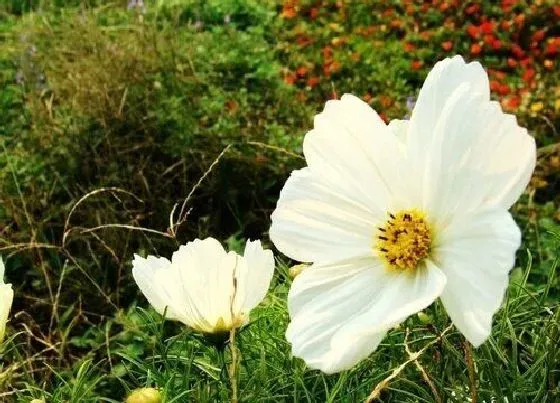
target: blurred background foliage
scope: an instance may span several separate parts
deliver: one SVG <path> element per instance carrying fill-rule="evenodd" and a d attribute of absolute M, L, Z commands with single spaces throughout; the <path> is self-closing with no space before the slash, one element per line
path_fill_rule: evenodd
<path fill-rule="evenodd" d="M 293 169 L 303 166 L 301 140 L 326 100 L 351 92 L 368 102 L 385 120 L 407 117 L 427 72 L 437 60 L 458 53 L 470 60 L 480 60 L 489 72 L 493 97 L 536 137 L 539 148 L 538 168 L 526 195 L 513 211 L 525 234 L 516 275 L 528 289 L 546 296 L 543 304 L 558 304 L 560 284 L 555 273 L 559 228 L 560 151 L 558 130 L 560 103 L 559 69 L 560 7 L 553 1 L 432 1 L 222 0 L 194 1 L 6 0 L 0 6 L 0 250 L 8 262 L 8 277 L 17 291 L 11 324 L 30 358 L 39 353 L 50 366 L 71 371 L 79 363 L 82 376 L 101 370 L 87 360 L 107 359 L 108 345 L 114 341 L 131 356 L 143 355 L 148 335 L 138 331 L 133 307 L 139 296 L 130 276 L 130 259 L 136 251 L 167 256 L 180 244 L 194 238 L 212 235 L 238 248 L 243 239 L 266 237 L 270 215 L 284 181 Z M 17 368 L 0 380 L 0 386 L 29 384 L 34 379 L 58 382 L 48 366 L 30 364 L 28 374 Z M 186 205 L 189 218 L 175 227 L 169 217 L 175 205 L 180 204 L 195 187 Z M 287 278 L 278 277 L 279 295 L 284 295 Z M 109 388 L 123 393 L 118 374 Z M 73 210 L 79 199 L 95 189 L 105 189 L 88 197 Z M 114 228 L 114 223 L 158 232 Z"/>

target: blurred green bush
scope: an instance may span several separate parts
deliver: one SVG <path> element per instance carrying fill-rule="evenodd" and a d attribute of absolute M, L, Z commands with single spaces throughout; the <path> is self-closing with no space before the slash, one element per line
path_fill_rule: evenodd
<path fill-rule="evenodd" d="M 14 116 L 3 116 L 10 133 L 5 140 L 12 169 L 2 169 L 0 173 L 8 197 L 17 197 L 11 177 L 14 173 L 25 194 L 29 189 L 35 197 L 26 206 L 30 211 L 43 214 L 51 206 L 53 215 L 66 213 L 59 208 L 80 194 L 99 186 L 117 186 L 131 190 L 144 200 L 157 201 L 159 211 L 168 211 L 189 189 L 227 144 L 235 145 L 225 159 L 234 162 L 229 169 L 238 170 L 240 183 L 229 183 L 228 187 L 207 188 L 208 192 L 228 192 L 228 188 L 243 188 L 246 193 L 257 191 L 263 185 L 255 175 L 255 170 L 264 170 L 282 176 L 287 172 L 286 163 L 293 166 L 294 159 L 247 143 L 257 142 L 288 149 L 298 149 L 304 127 L 313 111 L 294 100 L 296 90 L 283 82 L 270 34 L 271 10 L 256 3 L 232 2 L 229 9 L 221 2 L 210 2 L 196 8 L 195 2 L 179 7 L 164 7 L 145 15 L 131 10 L 126 12 L 121 9 L 63 10 L 58 13 L 30 15 L 13 36 L 9 55 L 4 55 L 4 61 L 17 60 L 17 65 L 2 71 L 9 91 L 4 95 L 5 109 L 13 112 Z M 167 218 L 161 213 L 151 224 L 160 228 Z M 242 217 L 237 217 L 238 222 L 251 222 Z M 262 180 L 269 181 L 270 175 L 264 175 Z M 198 21 L 204 15 L 204 27 Z"/>
<path fill-rule="evenodd" d="M 276 55 L 274 33 L 274 7 L 256 2 L 188 2 L 146 10 L 113 5 L 97 8 L 51 8 L 51 12 L 35 12 L 17 18 L 5 13 L 0 26 L 7 40 L 0 53 L 0 75 L 4 89 L 0 99 L 2 132 L 0 159 L 0 249 L 15 254 L 9 267 L 19 269 L 11 276 L 18 285 L 18 296 L 28 295 L 36 301 L 54 301 L 55 283 L 63 278 L 68 292 L 61 294 L 59 304 L 76 307 L 77 295 L 101 313 L 112 309 L 109 300 L 126 304 L 137 293 L 128 280 L 128 263 L 133 252 L 146 249 L 153 253 L 168 254 L 181 241 L 210 235 L 225 239 L 231 236 L 262 238 L 281 185 L 290 170 L 301 165 L 301 140 L 315 109 L 296 100 L 297 89 L 284 82 Z M 84 229 L 116 223 L 168 232 L 171 214 L 174 205 L 182 201 L 227 145 L 231 147 L 189 200 L 190 218 L 179 227 L 177 240 L 114 228 L 84 233 Z M 73 212 L 70 222 L 65 222 L 73 205 L 87 192 L 104 187 L 116 188 L 132 192 L 134 196 L 118 191 L 103 192 L 90 197 Z M 27 311 L 39 320 L 48 320 L 49 306 L 39 303 Z M 35 248 L 36 243 L 55 247 L 47 249 Z"/>

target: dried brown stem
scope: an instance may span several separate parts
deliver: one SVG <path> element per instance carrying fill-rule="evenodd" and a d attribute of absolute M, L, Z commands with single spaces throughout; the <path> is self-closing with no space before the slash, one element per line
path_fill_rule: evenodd
<path fill-rule="evenodd" d="M 464 344 L 465 360 L 466 360 L 469 378 L 469 382 L 470 386 L 469 386 L 471 397 L 471 403 L 478 403 L 478 398 L 476 382 L 476 375 L 474 365 L 474 360 L 473 356 L 472 345 L 465 339 Z"/>
<path fill-rule="evenodd" d="M 430 347 L 441 340 L 446 333 L 451 329 L 453 325 L 449 325 L 440 335 L 430 342 L 417 352 L 409 353 L 409 359 L 393 370 L 391 374 L 383 380 L 377 384 L 369 396 L 366 400 L 366 403 L 370 403 L 378 399 L 383 389 L 385 389 L 393 379 L 395 379 L 405 368 L 409 364 L 417 361 L 420 356 Z"/>
<path fill-rule="evenodd" d="M 173 221 L 178 204 L 177 202 L 173 207 L 169 217 L 170 225 L 170 230 L 171 237 L 176 238 L 176 231 L 179 226 L 186 221 L 190 213 L 191 209 L 187 209 L 188 202 L 189 202 L 195 192 L 201 185 L 206 178 L 212 171 L 222 158 L 230 149 L 233 146 L 230 144 L 225 147 L 199 179 L 195 185 L 191 189 L 189 193 L 182 203 L 177 221 Z"/>
<path fill-rule="evenodd" d="M 421 374 L 425 382 L 427 383 L 431 390 L 435 400 L 438 403 L 442 403 L 443 401 L 436 388 L 434 384 L 430 378 L 427 372 L 421 364 L 417 358 L 414 362 L 416 367 Z M 405 349 L 410 358 L 414 353 L 410 349 L 408 342 L 409 330 L 407 327 L 406 332 L 404 346 L 405 344 Z"/>

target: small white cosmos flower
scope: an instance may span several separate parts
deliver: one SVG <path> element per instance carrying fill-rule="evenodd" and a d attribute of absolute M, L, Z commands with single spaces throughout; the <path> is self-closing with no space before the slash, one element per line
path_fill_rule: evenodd
<path fill-rule="evenodd" d="M 207 238 L 203 240 L 197 239 L 182 246 L 172 255 L 171 261 L 165 258 L 150 256 L 143 258 L 136 254 L 133 263 L 133 276 L 140 289 L 157 312 L 163 314 L 166 309 L 166 318 L 179 321 L 200 332 L 208 334 L 223 334 L 235 327 L 239 327 L 249 322 L 249 312 L 262 301 L 266 294 L 274 271 L 274 259 L 272 251 L 262 249 L 260 241 L 247 241 L 243 257 L 232 251 L 226 252 L 217 239 Z"/>
<path fill-rule="evenodd" d="M 330 373 L 350 368 L 375 350 L 387 331 L 412 314 L 426 308 L 439 296 L 453 322 L 471 343 L 478 347 L 489 336 L 493 315 L 500 306 L 520 241 L 520 231 L 508 210 L 524 190 L 534 169 L 536 154 L 534 141 L 512 116 L 503 113 L 499 104 L 490 100 L 488 76 L 479 63 L 467 63 L 459 56 L 436 63 L 423 85 L 409 121 L 395 120 L 386 125 L 366 103 L 351 95 L 327 102 L 323 112 L 315 117 L 314 128 L 305 137 L 303 147 L 308 166 L 292 173 L 281 193 L 272 221 L 270 236 L 277 248 L 292 259 L 314 264 L 295 278 L 288 297 L 288 306 L 291 319 L 286 335 L 295 356 L 303 358 L 310 367 Z"/>
<path fill-rule="evenodd" d="M 9 313 L 13 300 L 13 292 L 11 284 L 4 284 L 4 276 L 5 266 L 0 255 L 0 344 L 4 337 L 7 322 Z"/>

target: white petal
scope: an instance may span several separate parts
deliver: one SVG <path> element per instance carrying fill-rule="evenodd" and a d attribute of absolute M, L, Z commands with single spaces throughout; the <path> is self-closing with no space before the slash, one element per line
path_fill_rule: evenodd
<path fill-rule="evenodd" d="M 4 337 L 6 325 L 13 300 L 13 292 L 11 284 L 4 284 L 4 276 L 5 268 L 1 255 L 0 258 L 0 344 Z"/>
<path fill-rule="evenodd" d="M 207 238 L 203 240 L 197 239 L 182 246 L 172 256 L 172 267 L 178 274 L 178 281 L 182 287 L 182 298 L 188 300 L 183 303 L 185 317 L 189 318 L 200 327 L 204 327 L 208 324 L 213 327 L 221 318 L 226 324 L 231 324 L 232 319 L 231 314 L 232 301 L 234 290 L 234 271 L 239 257 L 233 252 L 227 253 L 219 242 L 213 238 Z"/>
<path fill-rule="evenodd" d="M 246 244 L 243 257 L 239 259 L 235 272 L 236 282 L 236 291 L 234 305 L 234 312 L 247 314 L 263 300 L 268 290 L 274 271 L 275 263 L 272 251 L 263 249 L 259 240 L 253 241 L 248 240 Z"/>
<path fill-rule="evenodd" d="M 519 127 L 514 116 L 503 114 L 498 103 L 484 101 L 480 96 L 471 94 L 466 86 L 462 90 L 456 91 L 444 109 L 436 131 L 442 141 L 431 151 L 440 158 L 433 158 L 430 163 L 433 169 L 431 182 L 432 186 L 430 202 L 432 209 L 435 204 L 441 215 L 454 215 L 478 209 L 482 205 L 487 207 L 497 205 L 507 209 L 515 202 L 525 188 L 535 167 L 536 151 L 534 139 L 527 134 L 526 130 Z M 441 166 L 435 166 L 438 160 Z"/>
<path fill-rule="evenodd" d="M 461 56 L 450 57 L 437 63 L 429 73 L 420 92 L 411 116 L 409 131 L 409 152 L 414 159 L 423 159 L 430 157 L 424 153 L 425 147 L 431 144 L 434 133 L 442 111 L 449 98 L 455 90 L 463 84 L 467 84 L 473 93 L 479 93 L 485 100 L 489 100 L 490 94 L 487 74 L 478 62 L 465 63 Z"/>
<path fill-rule="evenodd" d="M 138 255 L 134 255 L 132 274 L 138 286 L 150 304 L 158 313 L 163 314 L 170 302 L 160 284 L 156 279 L 156 273 L 160 271 L 164 271 L 168 273 L 172 262 L 165 258 L 150 256 L 143 258 Z M 172 312 L 172 309 L 168 309 L 166 316 L 173 319 L 177 316 Z"/>
<path fill-rule="evenodd" d="M 434 253 L 434 259 L 447 277 L 448 281 L 441 298 L 446 310 L 457 327 L 473 345 L 477 346 L 484 342 L 491 332 L 492 317 L 501 304 L 508 281 L 508 273 L 515 263 L 515 253 L 521 242 L 520 230 L 509 213 L 502 210 L 494 210 L 464 216 L 455 220 L 442 232 Z"/>
<path fill-rule="evenodd" d="M 0 344 L 4 337 L 8 317 L 13 300 L 13 292 L 12 288 L 10 284 L 1 284 L 0 287 Z"/>
<path fill-rule="evenodd" d="M 496 204 L 508 209 L 514 204 L 525 189 L 535 168 L 536 162 L 536 146 L 534 138 L 529 135 L 526 129 L 519 126 L 515 117 L 502 112 L 499 103 L 493 102 L 480 114 L 479 121 L 493 121 L 498 128 L 493 132 L 480 130 L 477 143 L 474 148 L 473 155 L 480 157 L 484 155 L 482 150 L 494 150 L 494 152 L 488 152 L 488 158 L 477 164 L 477 158 L 473 158 L 470 165 L 481 166 L 481 170 L 494 177 L 493 185 L 486 196 L 488 204 Z"/>
<path fill-rule="evenodd" d="M 399 141 L 402 147 L 406 144 L 407 140 L 407 135 L 409 123 L 409 120 L 392 119 L 387 126 L 392 133 L 394 134 Z"/>
<path fill-rule="evenodd" d="M 482 202 L 491 182 L 482 172 L 469 165 L 468 161 L 471 156 L 472 148 L 478 134 L 478 124 L 473 114 L 483 102 L 483 96 L 477 93 L 472 93 L 470 85 L 464 84 L 456 89 L 448 99 L 440 113 L 439 119 L 434 129 L 431 144 L 426 146 L 426 154 L 430 156 L 419 171 L 423 171 L 423 189 L 422 208 L 441 221 L 445 221 L 458 210 L 478 208 Z"/>
<path fill-rule="evenodd" d="M 335 188 L 324 182 L 307 167 L 291 174 L 280 195 L 276 209 L 271 216 L 272 224 L 270 230 L 270 238 L 278 249 L 286 255 L 299 261 L 310 262 L 317 262 L 342 259 L 355 256 L 371 255 L 372 237 L 375 221 L 375 213 L 365 206 L 341 193 Z"/>
<path fill-rule="evenodd" d="M 385 214 L 394 190 L 392 186 L 399 174 L 400 162 L 403 158 L 396 139 L 374 110 L 366 103 L 351 95 L 345 95 L 339 100 L 328 101 L 323 112 L 315 117 L 314 129 L 305 136 L 303 148 L 307 163 L 313 173 L 318 176 L 336 192 L 342 194 L 375 211 L 378 216 Z"/>
<path fill-rule="evenodd" d="M 5 267 L 1 255 L 0 257 L 0 284 L 4 284 L 4 277 Z"/>
<path fill-rule="evenodd" d="M 487 75 L 478 63 L 465 64 L 459 56 L 436 64 L 427 79 L 413 113 L 408 130 L 408 157 L 417 177 L 414 194 L 418 196 L 417 202 L 433 216 L 444 222 L 454 215 L 486 206 L 497 205 L 508 208 L 515 202 L 526 186 L 534 169 L 536 156 L 534 140 L 528 135 L 525 129 L 519 127 L 514 117 L 503 113 L 498 103 L 490 101 Z"/>
<path fill-rule="evenodd" d="M 374 296 L 371 301 L 372 307 L 363 315 L 355 318 L 347 323 L 344 328 L 336 334 L 334 341 L 343 344 L 351 341 L 353 335 L 366 334 L 372 334 L 397 325 L 410 315 L 420 311 L 428 306 L 441 295 L 446 283 L 446 276 L 431 260 L 427 260 L 424 264 L 416 269 L 413 273 L 394 271 L 389 271 L 377 285 Z"/>
<path fill-rule="evenodd" d="M 433 265 L 420 271 L 414 276 L 404 273 L 388 271 L 378 259 L 367 259 L 353 260 L 331 265 L 315 265 L 302 272 L 294 281 L 288 297 L 289 312 L 292 320 L 285 335 L 292 344 L 293 354 L 304 359 L 308 366 L 329 373 L 337 372 L 350 368 L 373 352 L 388 330 L 411 314 L 424 308 L 440 295 L 445 283 L 445 276 Z"/>

